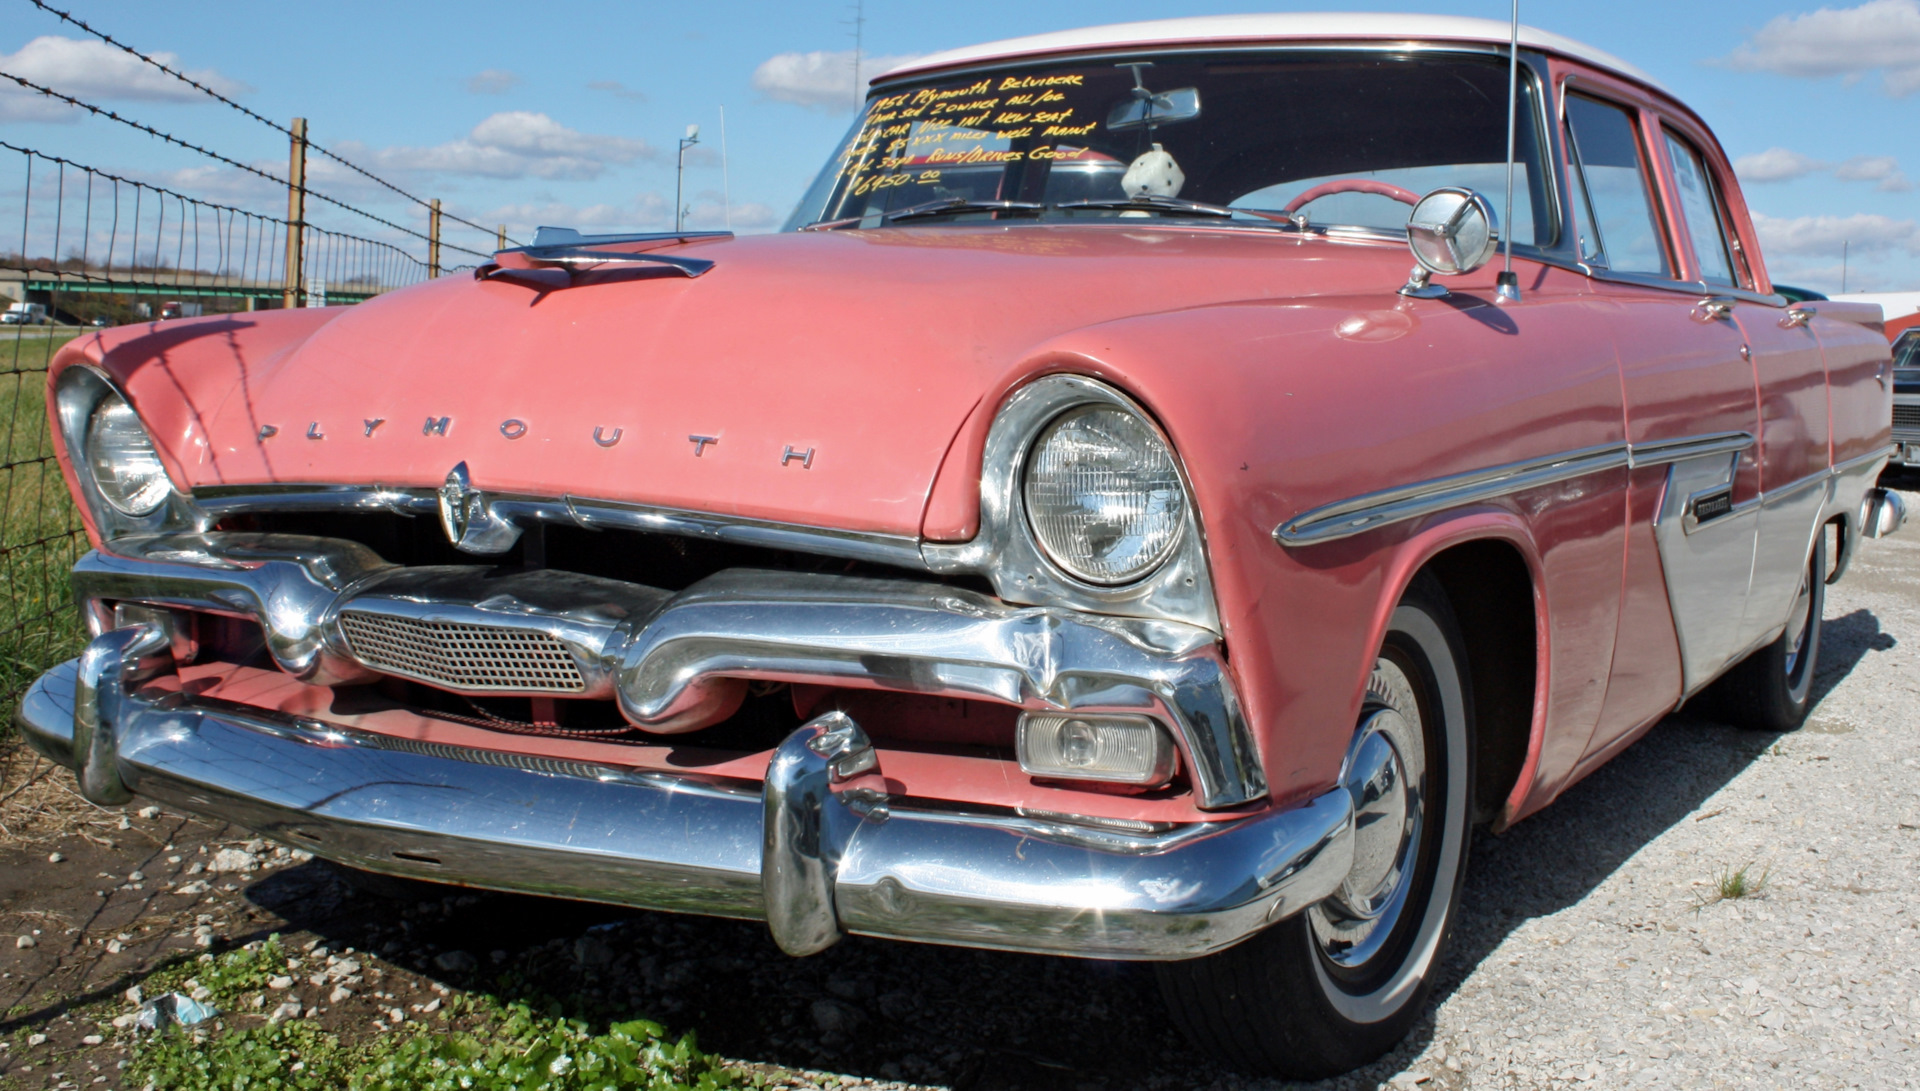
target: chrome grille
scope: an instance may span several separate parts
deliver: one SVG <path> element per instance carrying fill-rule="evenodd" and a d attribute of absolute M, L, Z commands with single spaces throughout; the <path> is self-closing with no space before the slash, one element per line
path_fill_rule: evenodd
<path fill-rule="evenodd" d="M 1920 430 L 1920 405 L 1894 405 L 1893 410 L 1893 427 L 1901 429 L 1913 429 Z"/>
<path fill-rule="evenodd" d="M 582 692 L 586 686 L 576 661 L 559 640 L 545 632 L 503 627 L 421 620 L 347 609 L 338 618 L 352 655 L 368 668 L 456 690 L 494 692 L 523 691 L 561 693 Z"/>

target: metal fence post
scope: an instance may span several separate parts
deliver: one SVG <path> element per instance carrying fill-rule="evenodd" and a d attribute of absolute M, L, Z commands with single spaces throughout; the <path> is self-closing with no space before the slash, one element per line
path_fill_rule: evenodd
<path fill-rule="evenodd" d="M 428 240 L 428 277 L 437 278 L 441 271 L 440 247 L 442 214 L 440 198 L 433 198 L 430 203 L 430 210 Z"/>
<path fill-rule="evenodd" d="M 289 308 L 300 307 L 303 288 L 304 200 L 305 196 L 304 175 L 307 144 L 307 122 L 303 117 L 292 120 L 289 169 L 287 246 L 282 306 Z"/>

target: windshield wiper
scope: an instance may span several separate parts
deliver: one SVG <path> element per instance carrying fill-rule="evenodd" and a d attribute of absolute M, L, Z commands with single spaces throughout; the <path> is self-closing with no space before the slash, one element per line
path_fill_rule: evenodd
<path fill-rule="evenodd" d="M 1066 210 L 1086 209 L 1103 210 L 1128 210 L 1157 211 L 1165 213 L 1230 218 L 1236 215 L 1236 210 L 1223 206 L 1162 196 L 1144 195 L 1132 198 L 1099 198 L 1062 202 L 1051 207 Z"/>
<path fill-rule="evenodd" d="M 924 203 L 885 213 L 882 218 L 889 222 L 951 214 L 974 212 L 1020 211 L 1031 212 L 1043 211 L 1047 206 L 1036 202 L 997 200 L 978 200 L 966 198 L 951 198 Z"/>

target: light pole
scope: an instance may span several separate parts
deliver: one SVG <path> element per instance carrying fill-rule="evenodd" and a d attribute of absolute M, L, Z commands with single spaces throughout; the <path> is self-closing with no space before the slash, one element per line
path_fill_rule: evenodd
<path fill-rule="evenodd" d="M 685 157 L 687 150 L 698 143 L 699 126 L 696 124 L 687 126 L 686 135 L 678 142 L 674 228 L 676 232 L 683 230 L 683 219 L 684 207 L 682 197 L 684 182 Z"/>

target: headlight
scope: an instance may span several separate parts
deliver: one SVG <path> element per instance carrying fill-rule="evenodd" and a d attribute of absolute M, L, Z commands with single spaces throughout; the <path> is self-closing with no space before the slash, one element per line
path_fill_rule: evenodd
<path fill-rule="evenodd" d="M 1025 504 L 1033 534 L 1049 558 L 1068 573 L 1089 583 L 1109 585 L 1133 581 L 1151 571 L 1172 552 L 1185 519 L 1186 497 L 1172 454 L 1143 419 L 1112 405 L 1090 405 L 1065 412 L 1045 429 L 1030 450 L 1024 481 Z"/>
<path fill-rule="evenodd" d="M 164 503 L 172 488 L 161 461 L 137 414 L 119 395 L 110 393 L 99 402 L 89 420 L 85 443 L 86 458 L 97 489 L 114 509 L 132 518 L 148 515 Z"/>

